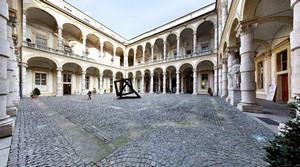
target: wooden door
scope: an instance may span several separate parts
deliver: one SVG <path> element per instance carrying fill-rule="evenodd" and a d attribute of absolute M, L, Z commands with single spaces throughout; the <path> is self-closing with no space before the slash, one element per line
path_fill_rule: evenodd
<path fill-rule="evenodd" d="M 71 93 L 71 84 L 64 84 L 63 87 L 63 94 L 66 95 L 70 95 Z"/>
<path fill-rule="evenodd" d="M 289 100 L 288 85 L 288 75 L 286 74 L 287 75 L 282 75 L 282 100 L 284 101 L 288 101 Z"/>

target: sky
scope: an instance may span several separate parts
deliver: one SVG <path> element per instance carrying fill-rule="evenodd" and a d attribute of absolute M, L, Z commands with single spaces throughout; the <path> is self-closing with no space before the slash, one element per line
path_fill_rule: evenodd
<path fill-rule="evenodd" d="M 141 34 L 151 30 L 183 16 L 201 8 L 215 2 L 215 0 L 64 0 L 83 12 L 87 13 L 87 14 L 118 34 L 129 40 Z"/>

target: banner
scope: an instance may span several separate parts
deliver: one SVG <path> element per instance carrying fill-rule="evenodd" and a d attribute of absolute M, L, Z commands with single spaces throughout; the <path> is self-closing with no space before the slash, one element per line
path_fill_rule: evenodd
<path fill-rule="evenodd" d="M 271 84 L 269 87 L 269 90 L 268 95 L 266 100 L 273 101 L 276 91 L 276 85 Z"/>

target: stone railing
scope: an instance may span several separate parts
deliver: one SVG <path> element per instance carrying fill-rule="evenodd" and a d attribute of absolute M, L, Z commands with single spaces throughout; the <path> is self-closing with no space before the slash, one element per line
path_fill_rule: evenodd
<path fill-rule="evenodd" d="M 84 60 L 89 61 L 95 63 L 103 64 L 109 66 L 111 66 L 119 68 L 125 68 L 123 67 L 117 66 L 111 62 L 102 62 L 98 60 L 94 60 L 94 59 L 88 57 L 88 55 L 85 56 L 72 53 L 68 52 L 66 52 L 59 50 L 48 47 L 46 47 L 38 45 L 28 42 L 24 41 L 23 44 L 23 46 L 30 48 L 32 48 L 38 50 L 47 52 L 52 53 L 69 57 Z"/>
<path fill-rule="evenodd" d="M 141 67 L 145 67 L 144 66 L 160 64 L 162 63 L 175 61 L 180 60 L 186 59 L 190 58 L 199 57 L 212 54 L 217 53 L 217 50 L 209 50 L 211 51 L 201 52 L 190 54 L 183 55 L 176 57 L 168 58 L 165 60 L 156 60 L 139 64 L 132 66 L 126 68 L 129 69 Z"/>

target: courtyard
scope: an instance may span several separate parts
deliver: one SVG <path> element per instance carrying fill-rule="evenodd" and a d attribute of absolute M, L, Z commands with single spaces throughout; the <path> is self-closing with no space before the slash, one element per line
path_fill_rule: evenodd
<path fill-rule="evenodd" d="M 263 159 L 265 154 L 263 147 L 276 134 L 250 116 L 243 113 L 220 98 L 203 95 L 193 96 L 189 94 L 176 95 L 172 94 L 141 94 L 142 99 L 117 99 L 114 94 L 106 94 L 102 95 L 93 95 L 91 100 L 87 100 L 87 96 L 40 97 L 36 99 L 25 98 L 21 100 L 12 141 L 11 150 L 8 163 L 9 167 L 23 166 L 152 166 L 267 166 Z"/>

